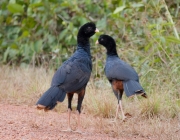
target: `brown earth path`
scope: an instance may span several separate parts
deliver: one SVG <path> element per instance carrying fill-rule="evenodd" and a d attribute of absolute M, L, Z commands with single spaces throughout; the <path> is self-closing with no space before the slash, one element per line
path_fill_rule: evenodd
<path fill-rule="evenodd" d="M 20 105 L 20 106 L 16 105 L 0 104 L 0 140 L 120 140 L 127 140 L 138 139 L 136 138 L 116 138 L 104 133 L 98 132 L 96 132 L 96 129 L 91 126 L 86 128 L 83 128 L 83 134 L 81 134 L 73 132 L 62 132 L 62 130 L 66 129 L 67 125 L 67 114 L 65 113 L 61 113 L 61 114 L 54 111 L 51 111 L 47 113 L 39 112 L 35 107 L 31 106 Z M 86 119 L 86 115 L 82 113 L 82 119 Z M 141 139 L 140 137 L 140 140 L 144 140 L 143 138 Z"/>

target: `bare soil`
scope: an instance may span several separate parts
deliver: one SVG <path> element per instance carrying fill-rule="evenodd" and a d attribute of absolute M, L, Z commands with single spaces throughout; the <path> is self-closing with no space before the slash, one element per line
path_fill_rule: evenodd
<path fill-rule="evenodd" d="M 109 134 L 101 133 L 100 131 L 96 131 L 97 129 L 92 126 L 88 126 L 84 128 L 83 129 L 83 133 L 69 132 L 63 132 L 67 127 L 67 113 L 60 113 L 53 111 L 45 112 L 39 111 L 33 106 L 18 105 L 0 104 L 0 131 L 0 139 L 3 140 L 120 140 L 118 139 L 125 140 L 131 140 L 135 139 L 142 140 L 148 139 L 149 138 L 135 137 L 114 137 L 113 135 Z M 76 113 L 72 114 L 72 123 L 71 125 L 72 129 L 76 129 L 76 117 Z M 85 120 L 87 116 L 83 113 L 81 118 Z M 95 121 L 96 118 L 92 118 L 92 120 L 90 121 Z"/>

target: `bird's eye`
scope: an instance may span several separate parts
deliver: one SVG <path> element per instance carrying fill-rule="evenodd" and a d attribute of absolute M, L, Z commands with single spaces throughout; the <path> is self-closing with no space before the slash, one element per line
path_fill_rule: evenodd
<path fill-rule="evenodd" d="M 101 38 L 100 41 L 103 41 L 103 38 Z"/>
<path fill-rule="evenodd" d="M 92 27 L 88 26 L 90 27 L 88 27 L 85 29 L 85 33 L 88 33 L 92 31 Z"/>
<path fill-rule="evenodd" d="M 88 30 L 91 30 L 93 28 L 89 27 L 88 26 Z"/>

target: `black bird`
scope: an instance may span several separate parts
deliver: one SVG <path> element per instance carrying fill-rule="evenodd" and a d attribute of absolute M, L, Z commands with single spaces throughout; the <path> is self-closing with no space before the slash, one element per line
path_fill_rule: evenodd
<path fill-rule="evenodd" d="M 78 95 L 77 109 L 78 115 L 78 126 L 77 131 L 80 131 L 80 119 L 81 107 L 83 99 L 85 94 L 85 90 L 88 82 L 89 81 L 92 69 L 92 65 L 90 49 L 90 45 L 89 38 L 95 34 L 95 32 L 98 32 L 98 29 L 97 29 L 95 24 L 91 22 L 85 24 L 79 29 L 77 37 L 77 49 L 73 55 L 58 68 L 52 79 L 51 86 L 40 98 L 36 104 L 38 109 L 50 110 L 54 108 L 56 106 L 57 102 L 62 102 L 66 98 L 65 97 L 67 93 L 68 101 L 68 127 L 67 131 L 72 131 L 70 125 L 70 119 L 71 109 L 72 111 L 71 103 L 74 93 L 77 93 Z"/>
<path fill-rule="evenodd" d="M 121 100 L 122 100 L 123 91 L 125 91 L 127 97 L 129 97 L 136 94 L 141 95 L 146 98 L 147 98 L 147 96 L 144 90 L 140 84 L 139 82 L 139 78 L 137 72 L 128 64 L 120 59 L 117 53 L 116 46 L 116 44 L 113 38 L 107 35 L 101 35 L 97 41 L 96 40 L 96 44 L 100 44 L 104 46 L 107 50 L 107 55 L 105 67 L 105 74 L 110 83 L 111 83 L 113 91 L 118 100 L 117 110 L 116 111 L 116 115 L 115 119 L 117 119 L 119 107 L 120 107 L 122 114 L 123 121 L 126 118 L 123 111 L 122 106 Z"/>

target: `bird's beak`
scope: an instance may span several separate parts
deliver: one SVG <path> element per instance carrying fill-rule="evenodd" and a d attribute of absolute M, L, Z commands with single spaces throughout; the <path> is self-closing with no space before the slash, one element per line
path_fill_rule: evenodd
<path fill-rule="evenodd" d="M 96 28 L 95 32 L 99 32 L 100 31 Z"/>
<path fill-rule="evenodd" d="M 95 44 L 99 44 L 99 43 L 98 39 Z"/>

